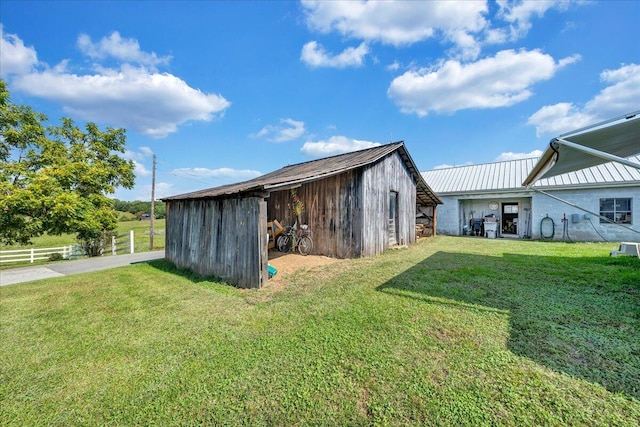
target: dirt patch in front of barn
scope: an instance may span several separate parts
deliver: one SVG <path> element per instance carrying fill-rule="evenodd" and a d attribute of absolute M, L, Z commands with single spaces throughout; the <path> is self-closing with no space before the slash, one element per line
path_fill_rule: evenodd
<path fill-rule="evenodd" d="M 269 264 L 277 269 L 277 273 L 273 278 L 269 279 L 267 287 L 274 289 L 282 287 L 284 282 L 290 276 L 294 273 L 302 270 L 311 272 L 324 266 L 343 261 L 342 260 L 318 255 L 311 255 L 303 256 L 297 253 L 292 252 L 286 253 L 282 253 L 276 250 L 269 250 Z"/>

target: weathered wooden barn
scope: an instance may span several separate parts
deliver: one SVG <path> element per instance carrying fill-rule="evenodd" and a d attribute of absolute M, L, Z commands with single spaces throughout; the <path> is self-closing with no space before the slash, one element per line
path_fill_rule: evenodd
<path fill-rule="evenodd" d="M 416 239 L 416 213 L 418 208 L 430 208 L 435 215 L 435 207 L 442 202 L 426 184 L 402 141 L 372 148 L 289 166 L 248 181 L 165 198 L 166 208 L 166 258 L 181 268 L 188 268 L 203 276 L 217 276 L 239 287 L 258 288 L 267 283 L 268 245 L 267 222 L 276 219 L 282 224 L 293 225 L 296 219 L 292 209 L 292 188 L 305 207 L 301 220 L 312 229 L 314 243 L 313 254 L 342 258 L 364 257 L 379 254 L 390 246 L 414 243 Z"/>

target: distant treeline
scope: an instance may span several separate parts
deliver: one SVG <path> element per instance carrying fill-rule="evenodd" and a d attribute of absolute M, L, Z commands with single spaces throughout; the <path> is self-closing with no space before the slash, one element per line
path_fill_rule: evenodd
<path fill-rule="evenodd" d="M 115 211 L 126 212 L 133 214 L 137 219 L 150 214 L 151 202 L 149 201 L 122 201 L 117 199 L 113 199 Z M 166 214 L 165 206 L 164 202 L 156 201 L 154 208 L 155 218 L 160 219 L 165 218 Z"/>

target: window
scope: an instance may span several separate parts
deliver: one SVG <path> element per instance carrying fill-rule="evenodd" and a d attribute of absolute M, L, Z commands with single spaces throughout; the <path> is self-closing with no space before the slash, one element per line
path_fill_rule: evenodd
<path fill-rule="evenodd" d="M 517 214 L 518 212 L 518 205 L 516 204 L 506 204 L 505 202 L 504 207 L 504 213 L 510 213 Z"/>
<path fill-rule="evenodd" d="M 604 199 L 600 199 L 600 215 L 609 219 L 619 224 L 632 224 L 632 198 L 606 198 Z M 601 218 L 599 223 L 606 223 L 608 222 Z"/>

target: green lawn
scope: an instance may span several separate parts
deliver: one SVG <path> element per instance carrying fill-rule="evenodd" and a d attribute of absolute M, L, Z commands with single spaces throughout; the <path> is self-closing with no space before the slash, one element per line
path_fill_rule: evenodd
<path fill-rule="evenodd" d="M 0 288 L 0 425 L 108 425 L 288 425 L 367 426 L 371 425 L 510 426 L 636 426 L 640 417 L 640 259 L 608 256 L 612 244 L 576 244 L 446 237 L 440 236 L 378 257 L 350 260 L 295 274 L 279 285 L 256 291 L 238 290 L 212 280 L 199 279 L 163 261 Z"/>
<path fill-rule="evenodd" d="M 132 229 L 134 232 L 134 249 L 135 253 L 149 251 L 150 249 L 150 222 L 147 220 L 143 221 L 129 221 L 119 222 L 118 227 L 118 234 L 128 233 Z M 154 237 L 154 250 L 159 249 L 164 249 L 165 245 L 165 219 L 156 219 L 154 222 L 154 228 L 155 232 Z"/>

